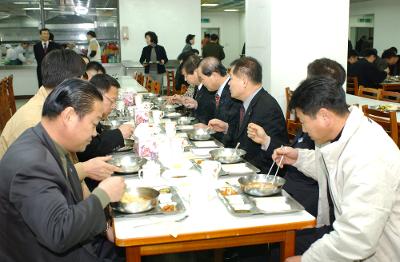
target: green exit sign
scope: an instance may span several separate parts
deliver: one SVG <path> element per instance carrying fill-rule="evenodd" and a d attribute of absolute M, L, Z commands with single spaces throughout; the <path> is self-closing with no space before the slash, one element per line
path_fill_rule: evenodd
<path fill-rule="evenodd" d="M 208 18 L 201 18 L 201 23 L 210 23 L 210 19 Z"/>

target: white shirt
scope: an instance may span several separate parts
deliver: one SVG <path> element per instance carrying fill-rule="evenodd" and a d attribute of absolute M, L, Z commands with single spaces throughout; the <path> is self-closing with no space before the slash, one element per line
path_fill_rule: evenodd
<path fill-rule="evenodd" d="M 16 60 L 18 57 L 18 55 L 16 51 L 12 48 L 8 48 L 6 54 L 6 59 L 10 61 Z"/>
<path fill-rule="evenodd" d="M 89 54 L 87 54 L 91 61 L 94 61 L 101 62 L 101 51 L 100 46 L 96 38 L 92 38 L 89 42 L 88 53 Z M 91 45 L 97 45 L 96 55 L 94 57 L 90 57 L 90 53 L 92 52 Z"/>
<path fill-rule="evenodd" d="M 24 55 L 24 54 L 26 50 L 20 45 L 15 48 L 15 52 L 17 53 L 17 57 L 21 62 L 25 62 L 26 60 L 25 56 Z"/>
<path fill-rule="evenodd" d="M 230 76 L 228 76 L 226 80 L 224 82 L 219 88 L 217 92 L 217 94 L 220 98 L 222 95 L 222 93 L 226 84 L 227 84 L 230 79 Z"/>

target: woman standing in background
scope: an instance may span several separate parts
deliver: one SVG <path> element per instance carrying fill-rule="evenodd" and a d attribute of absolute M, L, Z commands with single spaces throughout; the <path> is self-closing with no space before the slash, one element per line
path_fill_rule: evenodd
<path fill-rule="evenodd" d="M 158 45 L 158 36 L 153 32 L 149 31 L 145 33 L 145 38 L 147 46 L 143 48 L 142 53 L 140 59 L 140 63 L 144 66 L 145 70 L 145 74 L 150 76 L 154 80 L 160 82 L 160 86 L 163 87 L 163 81 L 164 73 L 166 72 L 165 65 L 168 61 L 167 55 L 165 50 L 163 46 Z"/>

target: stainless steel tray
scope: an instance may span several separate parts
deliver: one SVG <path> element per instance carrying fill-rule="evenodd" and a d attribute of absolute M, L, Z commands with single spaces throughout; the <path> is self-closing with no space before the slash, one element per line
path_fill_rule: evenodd
<path fill-rule="evenodd" d="M 243 158 L 243 162 L 239 162 L 234 164 L 222 164 L 222 166 L 227 165 L 243 164 L 245 164 L 246 167 L 252 171 L 246 172 L 234 172 L 236 171 L 227 172 L 222 169 L 220 175 L 224 176 L 225 175 L 242 175 L 240 176 L 246 175 L 258 173 L 260 172 L 260 169 L 259 169 L 250 163 L 246 161 Z"/>
<path fill-rule="evenodd" d="M 171 199 L 172 201 L 177 203 L 176 205 L 176 209 L 175 211 L 167 212 L 162 210 L 159 202 L 157 206 L 154 208 L 150 210 L 145 212 L 132 214 L 128 212 L 125 211 L 122 207 L 117 204 L 119 203 L 113 203 L 111 204 L 114 212 L 113 211 L 113 216 L 117 218 L 118 217 L 140 217 L 154 215 L 174 215 L 182 213 L 186 211 L 186 208 L 175 187 L 161 187 L 158 191 L 163 191 L 161 190 L 167 188 L 171 191 L 170 192 L 172 195 Z M 164 194 L 160 192 L 160 195 Z"/>
<path fill-rule="evenodd" d="M 220 189 L 216 189 L 217 195 L 218 197 L 232 215 L 240 217 L 246 216 L 259 215 L 266 215 L 283 214 L 297 212 L 304 210 L 304 207 L 288 194 L 284 190 L 279 194 L 273 196 L 263 197 L 252 197 L 242 192 L 237 186 L 233 188 L 238 192 L 237 196 L 243 199 L 243 203 L 248 207 L 246 208 L 241 208 L 242 205 L 235 205 L 229 200 L 229 196 L 222 195 Z M 284 202 L 288 207 L 284 209 L 277 209 L 273 210 L 273 208 L 267 211 L 260 209 L 257 205 L 258 200 L 265 200 L 272 203 L 276 200 L 280 202 Z"/>

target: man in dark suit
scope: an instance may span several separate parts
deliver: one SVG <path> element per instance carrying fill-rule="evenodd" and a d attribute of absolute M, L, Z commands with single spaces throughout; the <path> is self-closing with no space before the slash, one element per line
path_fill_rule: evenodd
<path fill-rule="evenodd" d="M 201 82 L 200 78 L 198 74 L 198 66 L 200 62 L 200 58 L 196 55 L 192 55 L 185 60 L 182 66 L 182 73 L 188 83 L 195 86 L 193 97 L 182 97 L 181 102 L 185 107 L 193 109 L 193 115 L 201 124 L 207 125 L 209 121 L 215 117 L 215 92 L 210 92 Z"/>
<path fill-rule="evenodd" d="M 272 163 L 272 154 L 274 149 L 288 143 L 287 131 L 284 117 L 281 108 L 275 99 L 262 88 L 262 67 L 256 59 L 249 57 L 244 57 L 234 61 L 232 64 L 230 85 L 231 95 L 242 102 L 237 123 L 218 120 L 214 120 L 210 121 L 210 125 L 214 130 L 226 133 L 224 140 L 226 146 L 233 147 L 236 143 L 240 142 L 240 147 L 246 151 L 245 159 L 257 167 L 263 172 L 267 172 Z M 269 141 L 265 142 L 266 147 L 266 151 L 262 150 L 259 144 L 251 140 L 248 136 L 248 126 L 255 124 L 262 127 L 269 137 Z"/>
<path fill-rule="evenodd" d="M 389 71 L 387 68 L 386 71 L 380 71 L 374 63 L 377 58 L 377 49 L 367 49 L 362 52 L 361 56 L 364 57 L 357 61 L 352 68 L 353 73 L 358 79 L 359 85 L 366 87 L 373 87 L 378 88 L 380 83 L 386 78 Z"/>
<path fill-rule="evenodd" d="M 215 121 L 220 120 L 224 122 L 228 123 L 232 125 L 237 125 L 239 118 L 239 112 L 241 104 L 239 100 L 232 98 L 229 86 L 229 82 L 230 78 L 225 67 L 222 65 L 221 61 L 213 57 L 207 57 L 200 62 L 197 72 L 201 79 L 202 84 L 207 87 L 208 91 L 215 92 L 215 118 L 210 120 L 208 124 L 211 127 Z M 217 133 L 214 137 L 223 142 L 222 140 L 225 135 L 221 132 Z"/>
<path fill-rule="evenodd" d="M 125 146 L 124 140 L 131 137 L 134 129 L 132 125 L 128 124 L 124 124 L 116 129 L 108 130 L 99 122 L 96 128 L 97 134 L 83 152 L 77 153 L 79 161 L 83 162 L 96 157 L 105 156 L 109 154 L 114 150 L 119 148 Z M 116 79 L 106 74 L 99 74 L 92 77 L 90 81 L 103 96 L 103 106 L 104 110 L 102 115 L 102 119 L 106 119 L 116 105 L 116 101 L 118 98 L 118 89 L 121 87 Z M 89 189 L 92 190 L 97 186 L 99 182 L 90 178 L 84 178 Z"/>
<path fill-rule="evenodd" d="M 95 127 L 101 117 L 103 111 L 102 96 L 91 83 L 78 79 L 70 79 L 62 83 L 47 97 L 43 107 L 42 119 L 39 124 L 23 133 L 8 150 L 0 163 L 0 173 L 3 181 L 0 185 L 0 204 L 2 208 L 0 215 L 0 261 L 8 262 L 15 261 L 38 261 L 119 261 L 113 246 L 100 234 L 106 231 L 110 240 L 113 237 L 103 209 L 111 202 L 119 201 L 124 191 L 125 184 L 123 177 L 110 177 L 101 182 L 96 190 L 87 196 L 83 195 L 79 178 L 70 158 L 69 152 L 83 151 L 96 132 Z"/>
<path fill-rule="evenodd" d="M 39 89 L 42 85 L 42 81 L 41 66 L 42 61 L 46 54 L 55 49 L 60 49 L 60 46 L 54 42 L 53 41 L 49 41 L 50 33 L 48 29 L 47 28 L 43 28 L 39 31 L 40 33 L 40 37 L 41 41 L 35 44 L 33 50 L 34 48 L 34 55 L 37 62 L 37 73 L 38 83 Z"/>

